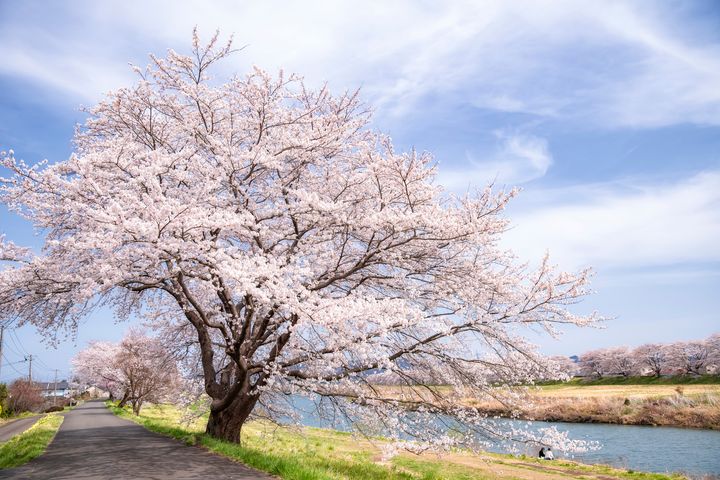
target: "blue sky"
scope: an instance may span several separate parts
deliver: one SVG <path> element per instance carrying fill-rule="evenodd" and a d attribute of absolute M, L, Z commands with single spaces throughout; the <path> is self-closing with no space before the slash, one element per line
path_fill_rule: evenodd
<path fill-rule="evenodd" d="M 720 5 L 715 1 L 677 2 L 482 1 L 466 2 L 153 2 L 16 2 L 0 1 L 0 149 L 12 149 L 27 162 L 64 160 L 70 153 L 74 124 L 84 121 L 79 105 L 92 105 L 108 91 L 135 81 L 128 64 L 146 65 L 148 52 L 162 55 L 167 48 L 187 49 L 193 25 L 206 37 L 217 29 L 245 48 L 223 65 L 226 74 L 246 72 L 252 65 L 300 73 L 314 87 L 327 81 L 332 91 L 361 87 L 362 96 L 375 110 L 373 126 L 390 134 L 398 147 L 432 151 L 439 164 L 439 181 L 458 193 L 493 180 L 499 186 L 520 186 L 523 191 L 507 211 L 514 224 L 505 241 L 523 261 L 535 262 L 547 250 L 563 269 L 593 266 L 595 294 L 577 308 L 613 317 L 604 330 L 573 329 L 556 341 L 532 336 L 548 354 L 574 354 L 595 347 L 704 337 L 720 329 L 720 107 Z M 100 311 L 82 325 L 77 338 L 59 342 L 56 349 L 44 344 L 31 327 L 18 328 L 6 346 L 4 363 L 0 380 L 12 378 L 28 367 L 22 359 L 29 352 L 38 357 L 36 377 L 51 378 L 55 367 L 67 375 L 69 357 L 91 339 L 117 339 L 127 326 L 113 323 L 111 312 Z M 31 227 L 0 207 L 0 232 L 20 245 L 40 245 Z"/>

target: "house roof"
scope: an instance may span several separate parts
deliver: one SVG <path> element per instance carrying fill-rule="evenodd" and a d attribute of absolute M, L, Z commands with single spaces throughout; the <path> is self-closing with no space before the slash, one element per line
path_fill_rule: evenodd
<path fill-rule="evenodd" d="M 67 380 L 62 380 L 55 382 L 34 382 L 40 389 L 45 391 L 62 390 L 66 390 L 70 388 Z"/>

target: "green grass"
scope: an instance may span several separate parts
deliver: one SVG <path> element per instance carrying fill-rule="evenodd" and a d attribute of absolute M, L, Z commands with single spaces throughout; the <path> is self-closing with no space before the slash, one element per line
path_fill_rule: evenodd
<path fill-rule="evenodd" d="M 661 377 L 647 376 L 615 377 L 604 377 L 597 379 L 574 378 L 566 382 L 559 381 L 539 382 L 538 385 L 543 386 L 554 385 L 591 386 L 596 385 L 600 386 L 603 385 L 713 385 L 720 384 L 720 375 L 712 375 L 690 376 L 679 375 L 677 376 L 665 376 Z"/>
<path fill-rule="evenodd" d="M 568 472 L 572 472 L 573 478 L 578 474 L 585 475 L 599 475 L 599 478 L 620 478 L 632 480 L 666 480 L 670 479 L 677 480 L 688 479 L 684 476 L 679 474 L 669 474 L 646 472 L 639 472 L 631 470 L 622 470 L 606 465 L 585 465 L 560 459 L 552 462 L 554 466 L 567 469 Z M 520 457 L 529 463 L 538 464 L 542 464 L 546 461 L 524 455 Z M 532 468 L 529 464 L 527 468 Z"/>
<path fill-rule="evenodd" d="M 9 415 L 7 416 L 2 416 L 0 419 L 0 425 L 12 421 L 19 419 L 31 417 L 35 416 L 40 415 L 40 413 L 32 412 L 21 412 L 23 413 Z"/>
<path fill-rule="evenodd" d="M 199 418 L 187 424 L 182 422 L 183 415 L 177 408 L 166 405 L 147 405 L 138 418 L 129 410 L 107 403 L 115 414 L 134 421 L 155 432 L 167 435 L 191 445 L 198 445 L 212 451 L 287 480 L 487 480 L 493 479 L 516 480 L 548 479 L 562 477 L 577 478 L 579 471 L 586 475 L 600 475 L 605 479 L 662 480 L 685 478 L 680 476 L 635 472 L 603 466 L 590 466 L 560 460 L 549 463 L 534 458 L 495 454 L 474 455 L 468 452 L 456 452 L 443 456 L 401 454 L 388 461 L 382 462 L 378 444 L 354 437 L 348 433 L 316 428 L 295 429 L 258 422 L 249 423 L 243 428 L 242 445 L 221 441 L 204 434 L 205 418 Z"/>
<path fill-rule="evenodd" d="M 24 464 L 42 454 L 52 440 L 63 421 L 63 417 L 56 414 L 49 414 L 38 420 L 31 428 L 0 445 L 0 468 L 4 469 L 9 468 L 13 468 Z"/>

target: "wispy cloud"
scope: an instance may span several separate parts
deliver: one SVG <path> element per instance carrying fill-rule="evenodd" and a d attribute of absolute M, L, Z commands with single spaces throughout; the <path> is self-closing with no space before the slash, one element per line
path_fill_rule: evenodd
<path fill-rule="evenodd" d="M 96 98 L 106 89 L 126 82 L 125 61 L 140 61 L 148 48 L 161 53 L 165 47 L 183 48 L 194 24 L 208 34 L 216 28 L 235 34 L 238 44 L 249 46 L 228 69 L 241 70 L 253 62 L 271 69 L 282 66 L 307 75 L 309 82 L 331 81 L 336 89 L 364 85 L 365 93 L 384 115 L 400 117 L 416 112 L 427 98 L 443 94 L 448 110 L 463 104 L 493 111 L 525 113 L 574 122 L 572 126 L 651 127 L 681 123 L 720 124 L 720 44 L 717 35 L 692 33 L 689 28 L 679 28 L 678 18 L 693 19 L 678 6 L 664 2 L 642 3 L 553 1 L 504 2 L 500 0 L 430 3 L 405 1 L 364 4 L 329 2 L 280 2 L 245 4 L 240 8 L 236 2 L 143 2 L 130 0 L 120 3 L 77 1 L 63 7 L 32 4 L 5 5 L 0 35 L 4 56 L 0 73 L 34 80 L 85 101 Z"/>
<path fill-rule="evenodd" d="M 552 163 L 553 159 L 548 147 L 548 143 L 545 139 L 531 135 L 499 130 L 493 132 L 498 141 L 495 151 L 485 156 L 481 160 L 470 152 L 466 153 L 466 163 L 452 166 L 440 166 L 438 178 L 438 183 L 444 186 L 447 190 L 456 191 L 462 191 L 475 187 L 481 187 L 490 182 L 501 185 L 518 185 L 544 176 Z"/>
<path fill-rule="evenodd" d="M 621 183 L 587 185 L 551 191 L 534 191 L 519 206 L 518 211 L 510 212 L 514 227 L 507 235 L 507 244 L 522 257 L 529 259 L 538 258 L 548 248 L 553 259 L 565 268 L 593 265 L 606 269 L 625 269 L 674 266 L 680 264 L 708 265 L 720 260 L 720 171 L 710 171 L 672 182 L 653 183 L 629 181 Z"/>

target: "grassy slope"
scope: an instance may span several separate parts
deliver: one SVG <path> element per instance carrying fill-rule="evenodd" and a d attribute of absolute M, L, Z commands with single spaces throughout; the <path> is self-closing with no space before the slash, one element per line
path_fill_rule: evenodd
<path fill-rule="evenodd" d="M 16 415 L 12 415 L 7 417 L 0 417 L 0 425 L 2 425 L 18 419 L 26 418 L 34 416 L 39 415 L 39 413 L 31 412 L 23 412 L 21 413 Z"/>
<path fill-rule="evenodd" d="M 11 468 L 19 466 L 29 461 L 42 454 L 52 440 L 63 421 L 63 417 L 56 414 L 49 414 L 36 422 L 31 428 L 0 445 L 0 468 Z"/>
<path fill-rule="evenodd" d="M 573 381 L 563 384 L 542 386 L 534 394 L 536 398 L 535 406 L 528 410 L 528 416 L 532 418 L 560 421 L 672 426 L 709 429 L 720 429 L 720 385 L 710 383 L 698 384 L 675 384 L 657 383 L 645 384 L 619 383 L 603 385 L 589 384 Z"/>
<path fill-rule="evenodd" d="M 720 385 L 707 384 L 701 385 L 664 385 L 660 384 L 656 385 L 579 385 L 572 383 L 540 386 L 534 394 L 544 397 L 572 397 L 577 398 L 604 397 L 643 398 L 658 398 L 676 396 L 680 392 L 686 396 L 709 394 L 715 394 L 720 395 Z"/>
<path fill-rule="evenodd" d="M 203 434 L 205 419 L 198 419 L 188 424 L 183 423 L 181 413 L 175 407 L 149 405 L 143 409 L 140 417 L 135 417 L 129 410 L 111 407 L 116 414 L 135 421 L 153 431 L 174 437 L 189 444 L 198 444 L 212 451 L 288 480 L 323 480 L 336 479 L 359 480 L 479 480 L 487 479 L 554 480 L 577 478 L 604 480 L 618 479 L 663 480 L 683 477 L 625 471 L 602 466 L 588 466 L 566 461 L 543 462 L 533 458 L 491 454 L 478 455 L 462 452 L 456 452 L 442 456 L 401 454 L 388 461 L 381 461 L 381 442 L 372 443 L 364 439 L 359 439 L 346 433 L 323 429 L 305 428 L 299 430 L 256 423 L 249 424 L 243 430 L 243 446 L 220 441 Z"/>
<path fill-rule="evenodd" d="M 595 385 L 575 380 L 565 383 L 529 387 L 527 391 L 529 396 L 518 413 L 522 419 L 587 423 L 600 423 L 642 425 L 657 425 L 720 430 L 720 385 L 711 383 L 697 384 L 642 384 L 624 383 L 609 385 Z M 394 386 L 374 386 L 388 396 L 410 399 L 420 397 L 429 398 L 431 390 L 441 394 L 451 389 L 447 386 L 410 387 Z M 477 408 L 491 415 L 509 417 L 514 413 L 510 408 L 491 398 L 478 399 L 469 397 L 463 400 L 466 406 Z"/>
<path fill-rule="evenodd" d="M 581 386 L 604 385 L 704 385 L 720 385 L 720 375 L 683 376 L 682 374 L 677 376 L 667 376 L 663 377 L 645 376 L 617 377 L 605 377 L 598 379 L 588 379 L 574 378 L 567 382 L 545 382 L 541 385 L 570 385 Z"/>

